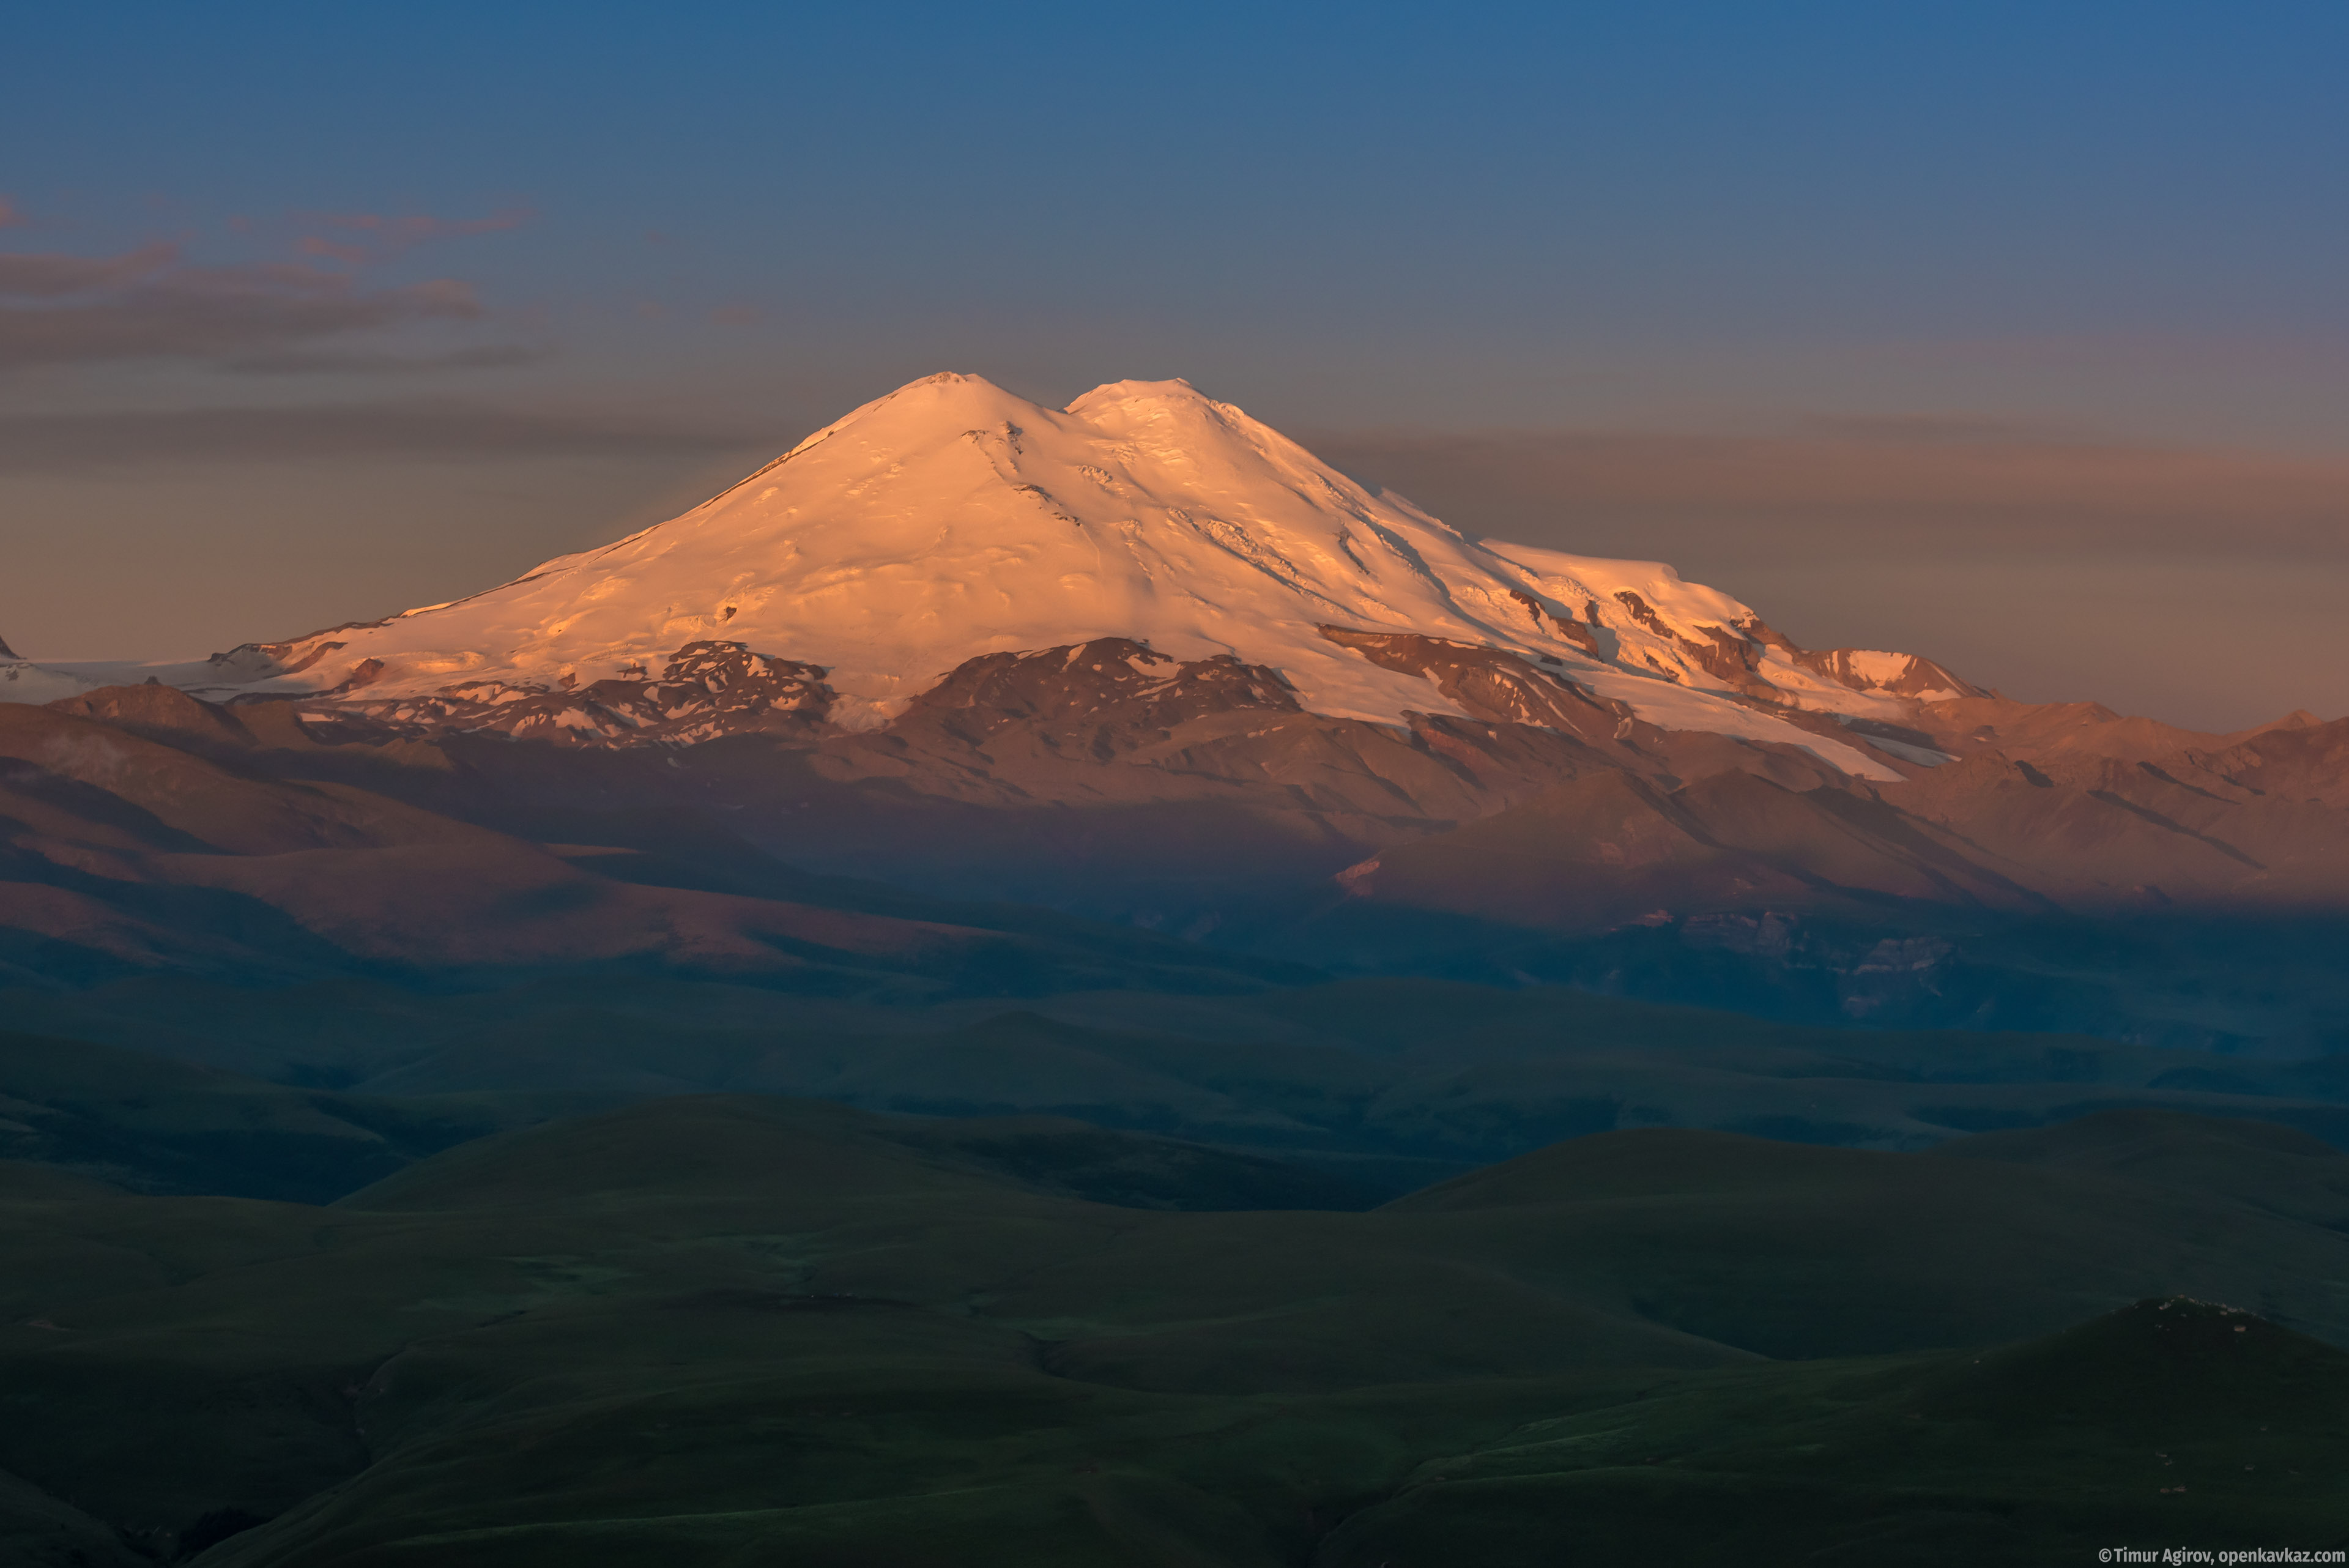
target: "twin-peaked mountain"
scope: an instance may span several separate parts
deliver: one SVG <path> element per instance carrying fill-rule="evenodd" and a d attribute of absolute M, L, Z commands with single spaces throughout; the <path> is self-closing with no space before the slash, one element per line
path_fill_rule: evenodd
<path fill-rule="evenodd" d="M 2197 734 L 2093 706 L 2014 703 L 1911 653 L 1801 649 L 1741 602 L 1654 563 L 1601 560 L 1475 537 L 1338 472 L 1268 428 L 1179 382 L 1111 384 L 1051 410 L 971 377 L 940 375 L 870 403 L 683 516 L 463 599 L 172 666 L 35 666 L 0 652 L 1 698 L 53 702 L 58 717 L 24 727 L 0 788 L 50 793 L 8 819 L 20 881 L 67 867 L 80 896 L 125 909 L 100 883 L 227 886 L 196 844 L 130 845 L 95 798 L 129 777 L 92 738 L 109 729 L 204 760 L 208 781 L 142 753 L 181 793 L 282 786 L 371 792 L 533 847 L 488 856 L 515 880 L 508 899 L 458 893 L 469 849 L 398 847 L 425 828 L 400 817 L 376 870 L 228 878 L 309 935 L 378 961 L 443 962 L 454 929 L 489 943 L 498 908 L 529 909 L 553 960 L 567 940 L 653 962 L 757 966 L 808 921 L 647 897 L 648 885 L 745 891 L 727 850 L 678 858 L 686 841 L 963 898 L 1010 899 L 1341 966 L 1440 968 L 1680 993 L 1692 966 L 1809 974 L 1782 1011 L 1986 1022 L 1964 964 L 2063 970 L 2044 942 L 2009 938 L 2050 921 L 2304 915 L 2349 908 L 2349 724 L 2293 718 L 2230 737 Z M 2232 1003 L 2155 1004 L 2071 973 L 2031 983 L 2064 1001 L 2022 1021 L 2121 1030 L 2151 1009 L 2181 1038 L 2243 1031 Z M 192 962 L 142 915 L 118 929 L 83 909 L 80 930 L 121 961 Z M 50 940 L 73 919 L 51 886 L 8 918 Z M 598 879 L 627 883 L 596 923 L 547 913 L 589 904 Z M 471 913 L 435 931 L 436 876 Z M 335 903 L 371 907 L 391 914 L 335 925 Z M 507 933 L 499 961 L 530 961 L 532 940 Z"/>
<path fill-rule="evenodd" d="M 947 374 L 919 381 L 865 406 L 687 514 L 463 599 L 152 672 L 204 698 L 287 697 L 418 732 L 455 727 L 608 743 L 700 738 L 789 721 L 855 732 L 884 727 L 970 660 L 1123 639 L 1160 679 L 1212 660 L 1262 668 L 1304 712 L 1392 724 L 1420 714 L 1501 719 L 1604 734 L 1624 720 L 1801 751 L 1853 777 L 1895 778 L 1883 758 L 1919 751 L 1897 734 L 1919 701 L 1978 694 L 1931 662 L 1899 653 L 1801 650 L 1735 600 L 1652 563 L 1603 560 L 1470 538 L 1396 497 L 1374 493 L 1244 413 L 1179 381 L 1106 385 L 1055 411 L 972 377 Z"/>

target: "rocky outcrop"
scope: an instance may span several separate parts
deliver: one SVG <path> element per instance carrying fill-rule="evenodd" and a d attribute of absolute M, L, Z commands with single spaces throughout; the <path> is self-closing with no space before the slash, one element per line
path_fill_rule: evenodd
<path fill-rule="evenodd" d="M 1176 727 L 1201 717 L 1237 712 L 1290 714 L 1302 711 L 1295 694 L 1276 670 L 1224 655 L 1184 662 L 1131 639 L 1111 638 L 1048 649 L 988 655 L 968 660 L 915 699 L 887 730 L 899 735 L 935 732 L 973 743 L 1014 726 L 1054 740 L 1071 754 L 1104 760 L 1147 740 L 1165 740 Z"/>
<path fill-rule="evenodd" d="M 223 747 L 235 752 L 250 748 L 256 742 L 252 732 L 233 710 L 191 697 L 175 688 L 156 683 L 103 688 L 47 704 L 52 711 L 106 722 L 130 733 L 208 754 Z"/>
<path fill-rule="evenodd" d="M 492 681 L 457 683 L 431 695 L 368 699 L 363 694 L 381 669 L 363 660 L 342 685 L 299 706 L 325 721 L 357 714 L 398 735 L 419 736 L 444 731 L 487 732 L 574 746 L 636 745 L 659 742 L 684 743 L 741 733 L 807 733 L 823 725 L 833 698 L 822 668 L 756 653 L 740 642 L 698 641 L 679 648 L 656 677 L 640 670 L 581 686 L 528 687 Z"/>
<path fill-rule="evenodd" d="M 1593 740 L 1609 740 L 1631 714 L 1627 706 L 1594 696 L 1571 680 L 1562 666 L 1548 669 L 1514 652 L 1415 634 L 1373 632 L 1325 625 L 1317 628 L 1327 640 L 1354 649 L 1381 668 L 1420 676 L 1473 717 L 1491 722 L 1533 725 Z"/>
<path fill-rule="evenodd" d="M 388 620 L 347 622 L 295 638 L 271 642 L 247 643 L 209 657 L 205 663 L 220 681 L 244 683 L 272 680 L 305 671 L 348 646 L 348 639 L 337 639 L 335 634 L 377 630 L 389 624 Z"/>
<path fill-rule="evenodd" d="M 1851 649 L 1818 650 L 1794 649 L 1788 654 L 1794 662 L 1813 672 L 1857 691 L 1885 693 L 1892 696 L 1940 700 L 1989 695 L 1983 690 L 1958 677 L 1935 661 L 1918 655 Z"/>
<path fill-rule="evenodd" d="M 1521 589 L 1510 589 L 1508 595 L 1525 607 L 1537 625 L 1561 638 L 1596 658 L 1603 659 L 1608 656 L 1594 628 L 1577 619 L 1571 607 L 1554 606 Z"/>
<path fill-rule="evenodd" d="M 2324 723 L 2303 712 L 2223 748 L 2189 750 L 2188 758 L 2199 768 L 2262 798 L 2349 808 L 2349 718 Z"/>

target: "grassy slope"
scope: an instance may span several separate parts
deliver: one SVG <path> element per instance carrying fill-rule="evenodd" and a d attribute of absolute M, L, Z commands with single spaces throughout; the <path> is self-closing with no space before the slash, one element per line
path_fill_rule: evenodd
<path fill-rule="evenodd" d="M 2349 1057 L 2286 1063 L 2150 1049 L 2080 1036 L 1823 1029 L 1546 988 L 1503 989 L 1423 980 L 1358 981 L 1216 996 L 1103 992 L 905 1008 L 792 995 L 744 986 L 606 975 L 594 981 L 440 995 L 353 981 L 288 990 L 243 990 L 157 977 L 77 994 L 14 992 L 0 997 L 29 1028 L 142 1049 L 288 1084 L 439 1104 L 497 1124 L 478 1096 L 535 1096 L 559 1106 L 679 1093 L 748 1092 L 825 1096 L 873 1109 L 968 1116 L 1056 1115 L 1321 1161 L 1397 1192 L 1568 1137 L 1620 1127 L 1689 1126 L 1816 1143 L 1910 1149 L 1971 1132 L 2038 1126 L 2101 1108 L 2130 1106 L 2279 1120 L 2349 1143 Z"/>
<path fill-rule="evenodd" d="M 89 1042 L 0 1033 L 0 1158 L 39 1164 L 132 1190 L 326 1202 L 392 1174 L 417 1158 L 497 1131 L 623 1104 L 635 1096 L 609 1089 L 458 1091 L 411 1096 L 346 1094 L 280 1084 Z M 1368 1209 L 1385 1194 L 1341 1178 L 1247 1154 L 1056 1117 L 1033 1116 L 941 1120 L 895 1118 L 889 1136 L 903 1145 L 945 1154 L 1043 1190 L 1130 1207 L 1169 1209 Z"/>
<path fill-rule="evenodd" d="M 0 1158 L 38 1162 L 135 1189 L 325 1201 L 388 1175 L 422 1156 L 508 1127 L 612 1104 L 618 1096 L 572 1093 L 439 1096 L 409 1099 L 346 1095 L 268 1083 L 233 1073 L 91 1042 L 0 1032 Z"/>
<path fill-rule="evenodd" d="M 2094 1390 L 2142 1378 L 2127 1355 L 2049 1350 L 2085 1395 L 2044 1368 L 2007 1380 L 2021 1406 L 1973 1416 L 1936 1347 L 2047 1333 L 2146 1294 L 2267 1293 L 2326 1338 L 2348 1339 L 2349 1236 L 2286 1211 L 2333 1176 L 2302 1167 L 2271 1180 L 2255 1158 L 2224 1198 L 2184 1192 L 2143 1159 L 2135 1176 L 2018 1161 L 1808 1148 L 1718 1135 L 1656 1132 L 1582 1139 L 1371 1213 L 1170 1213 L 1104 1207 L 1040 1190 L 986 1147 L 909 1145 L 897 1127 L 833 1106 L 736 1097 L 667 1100 L 463 1145 L 330 1207 L 126 1196 L 0 1165 L 0 1377 L 16 1417 L 0 1426 L 0 1470 L 160 1548 L 201 1517 L 234 1508 L 274 1521 L 215 1546 L 207 1563 L 1261 1563 L 1554 1561 L 1558 1487 L 1632 1517 L 1658 1495 L 1658 1477 L 1559 1459 L 1673 1432 L 1716 1436 L 1682 1450 L 1673 1485 L 1753 1498 L 1788 1492 L 1764 1459 L 1818 1442 L 1847 1501 L 1810 1511 L 1865 1521 L 1924 1487 L 1946 1506 L 2034 1521 L 1998 1433 L 2045 1427 L 2029 1397 L 2085 1412 L 2065 1441 L 2117 1477 L 2124 1434 L 2095 1414 Z M 1449 1538 L 1444 1456 L 1466 1456 L 1533 1501 L 1471 1511 L 1496 1521 L 1485 1545 L 1448 1558 L 1407 1543 Z M 1941 1409 L 1971 1438 L 1879 1465 L 1877 1427 Z M 2276 1408 L 2316 1474 L 2343 1459 L 2334 1406 Z M 2095 1518 L 2150 1532 L 2174 1498 L 2119 1489 Z M 2262 1326 L 2323 1378 L 2339 1354 Z M 2270 1384 L 2220 1377 L 2209 1398 L 2259 1403 Z M 2246 1524 L 2264 1494 L 2220 1492 L 2209 1505 Z M 1863 1366 L 1762 1359 L 1859 1353 L 1904 1358 Z"/>
<path fill-rule="evenodd" d="M 1535 1563 L 1567 1544 L 1595 1558 L 1682 1562 L 2080 1562 L 2109 1543 L 2343 1546 L 2349 1535 L 2339 1476 L 2349 1453 L 2349 1355 L 2232 1308 L 2178 1299 L 2137 1303 L 2049 1337 L 1974 1354 L 1861 1363 L 1821 1363 L 1688 1379 L 1641 1400 L 1533 1422 L 1499 1442 L 1428 1461 L 1390 1499 L 1349 1519 L 1314 1561 L 1327 1568 L 1397 1564 Z"/>

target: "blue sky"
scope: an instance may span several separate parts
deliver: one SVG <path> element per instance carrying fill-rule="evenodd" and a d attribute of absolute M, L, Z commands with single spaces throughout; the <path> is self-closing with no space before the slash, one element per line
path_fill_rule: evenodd
<path fill-rule="evenodd" d="M 2093 696 L 2207 725 L 2349 707 L 2349 678 L 2318 640 L 2348 586 L 2348 97 L 2337 88 L 2349 12 L 2318 5 L 904 6 L 508 5 L 55 8 L 15 17 L 0 122 L 0 527 L 23 536 L 0 597 L 0 636 L 50 655 L 185 652 L 448 597 L 689 503 L 716 478 L 887 388 L 938 368 L 974 370 L 1055 402 L 1108 379 L 1181 375 L 1403 487 L 1460 524 L 1596 552 L 1662 556 L 1751 599 L 1807 642 L 1907 640 L 2023 696 Z M 2267 606 L 2222 660 L 2166 650 L 2180 607 Z"/>

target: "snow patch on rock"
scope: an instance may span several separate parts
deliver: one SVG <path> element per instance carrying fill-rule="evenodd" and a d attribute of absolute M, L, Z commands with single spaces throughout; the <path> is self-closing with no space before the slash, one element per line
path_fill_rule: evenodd
<path fill-rule="evenodd" d="M 41 704 L 88 692 L 109 682 L 90 678 L 68 670 L 37 664 L 11 656 L 0 659 L 0 701 Z"/>

